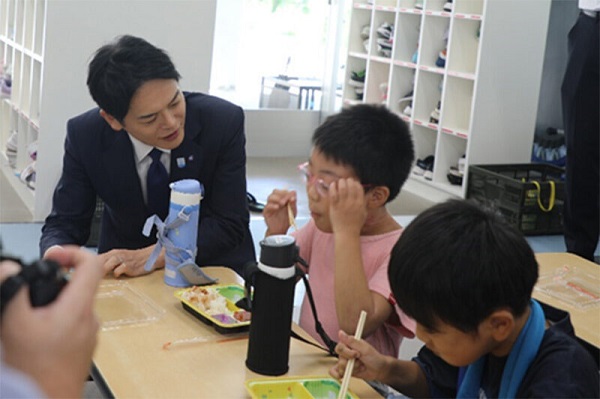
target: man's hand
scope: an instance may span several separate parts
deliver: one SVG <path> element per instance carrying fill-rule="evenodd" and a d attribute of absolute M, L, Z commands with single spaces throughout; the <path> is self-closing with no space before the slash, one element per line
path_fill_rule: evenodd
<path fill-rule="evenodd" d="M 152 271 L 161 268 L 165 266 L 164 248 L 161 252 L 155 263 L 149 272 L 144 269 L 146 262 L 154 249 L 155 245 L 137 250 L 119 249 L 114 249 L 100 255 L 104 270 L 106 274 L 113 273 L 116 278 L 122 275 L 131 276 L 138 276 L 150 273 Z"/>

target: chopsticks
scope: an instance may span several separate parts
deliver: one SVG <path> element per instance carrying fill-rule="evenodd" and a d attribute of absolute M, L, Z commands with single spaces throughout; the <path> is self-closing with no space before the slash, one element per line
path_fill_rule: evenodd
<path fill-rule="evenodd" d="M 196 337 L 171 341 L 165 343 L 162 347 L 163 350 L 167 350 L 178 346 L 195 344 L 204 343 L 221 343 L 239 340 L 246 339 L 248 338 L 248 334 L 242 334 L 238 335 L 224 338 L 200 337 Z"/>
<path fill-rule="evenodd" d="M 340 390 L 338 395 L 338 399 L 345 399 L 348 389 L 349 384 L 351 377 L 355 361 L 354 357 L 348 361 L 346 366 Z M 357 326 L 354 337 L 356 340 L 360 340 L 362 335 L 367 314 L 363 309 L 360 314 L 359 320 Z"/>
<path fill-rule="evenodd" d="M 295 231 L 299 230 L 298 229 L 298 227 L 295 221 L 295 220 L 292 208 L 291 209 L 291 205 L 288 201 L 287 207 L 288 213 L 288 217 L 290 226 L 294 227 Z"/>

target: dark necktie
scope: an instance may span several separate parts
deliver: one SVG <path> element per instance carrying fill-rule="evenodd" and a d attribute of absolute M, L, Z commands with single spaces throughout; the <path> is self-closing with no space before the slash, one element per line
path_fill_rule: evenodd
<path fill-rule="evenodd" d="M 160 160 L 162 152 L 155 147 L 149 154 L 152 160 L 147 173 L 147 201 L 150 214 L 156 214 L 164 221 L 168 212 L 170 198 L 169 177 L 166 169 Z"/>

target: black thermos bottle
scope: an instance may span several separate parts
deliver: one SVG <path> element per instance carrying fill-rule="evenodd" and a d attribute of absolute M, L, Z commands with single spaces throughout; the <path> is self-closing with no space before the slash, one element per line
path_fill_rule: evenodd
<path fill-rule="evenodd" d="M 296 270 L 295 265 L 298 255 L 298 250 L 293 237 L 286 235 L 276 235 L 267 237 L 260 242 L 261 249 L 260 260 L 257 266 L 257 270 L 252 274 L 252 281 L 254 288 L 252 300 L 252 310 L 246 366 L 251 370 L 260 374 L 274 376 L 285 374 L 288 370 L 289 352 L 294 293 L 296 281 Z"/>

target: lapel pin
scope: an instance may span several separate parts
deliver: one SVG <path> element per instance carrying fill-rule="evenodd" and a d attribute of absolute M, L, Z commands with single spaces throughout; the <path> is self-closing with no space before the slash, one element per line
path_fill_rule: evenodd
<path fill-rule="evenodd" d="M 176 159 L 177 163 L 177 166 L 180 168 L 184 168 L 186 165 L 186 161 L 184 157 L 180 157 Z"/>

